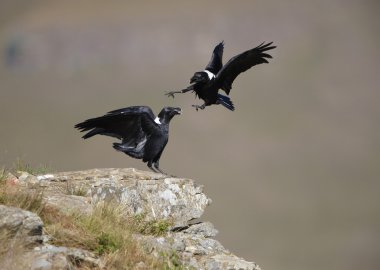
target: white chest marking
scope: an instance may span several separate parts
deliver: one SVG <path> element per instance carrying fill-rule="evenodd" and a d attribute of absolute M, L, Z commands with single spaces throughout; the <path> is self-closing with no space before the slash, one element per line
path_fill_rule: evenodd
<path fill-rule="evenodd" d="M 211 80 L 216 77 L 215 74 L 214 74 L 211 72 L 207 70 L 204 70 L 204 72 L 206 72 L 210 80 Z"/>
<path fill-rule="evenodd" d="M 154 121 L 158 124 L 161 125 L 161 123 L 159 119 L 159 117 L 156 117 Z"/>

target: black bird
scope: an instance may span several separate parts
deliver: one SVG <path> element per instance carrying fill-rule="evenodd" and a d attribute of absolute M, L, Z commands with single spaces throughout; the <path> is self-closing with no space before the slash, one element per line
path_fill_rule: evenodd
<path fill-rule="evenodd" d="M 114 143 L 113 146 L 117 151 L 123 152 L 131 157 L 138 159 L 142 159 L 152 171 L 166 174 L 159 167 L 159 161 L 162 153 L 168 141 L 169 129 L 169 123 L 174 116 L 182 113 L 181 108 L 171 107 L 164 107 L 156 117 L 148 106 L 133 106 L 112 111 L 100 117 L 89 119 L 74 126 L 82 132 L 88 131 L 82 138 L 86 139 L 96 135 L 104 135 L 114 137 L 120 139 L 122 143 Z"/>
<path fill-rule="evenodd" d="M 233 82 L 239 74 L 247 70 L 256 65 L 269 62 L 266 58 L 272 58 L 272 56 L 264 52 L 276 48 L 276 46 L 271 46 L 272 42 L 265 44 L 263 43 L 256 47 L 233 57 L 223 66 L 222 61 L 224 43 L 220 42 L 214 49 L 211 59 L 206 67 L 203 71 L 196 72 L 190 80 L 191 85 L 184 89 L 179 91 L 175 91 L 167 92 L 166 95 L 174 98 L 174 94 L 179 93 L 184 93 L 190 91 L 194 91 L 197 97 L 205 101 L 203 105 L 192 105 L 197 109 L 203 109 L 207 106 L 214 104 L 221 104 L 231 111 L 234 111 L 234 106 L 229 97 L 222 95 L 218 93 L 219 89 L 224 90 L 228 96 L 229 95 Z"/>

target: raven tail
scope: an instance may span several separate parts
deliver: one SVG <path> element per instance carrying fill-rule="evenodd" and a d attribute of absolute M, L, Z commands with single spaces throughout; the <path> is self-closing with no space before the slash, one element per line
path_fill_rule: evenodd
<path fill-rule="evenodd" d="M 85 134 L 85 135 L 81 137 L 84 139 L 86 139 L 96 135 L 101 134 L 104 132 L 104 129 L 100 128 L 95 128 L 93 129 Z"/>
<path fill-rule="evenodd" d="M 236 110 L 235 109 L 235 108 L 232 102 L 229 97 L 219 94 L 218 93 L 217 99 L 218 103 L 222 105 L 228 109 L 232 111 Z"/>
<path fill-rule="evenodd" d="M 113 143 L 113 148 L 118 151 L 124 152 L 124 153 L 128 150 L 130 150 L 126 147 L 124 147 L 126 146 L 120 143 Z"/>
<path fill-rule="evenodd" d="M 128 147 L 127 145 L 119 143 L 113 143 L 113 148 L 116 150 L 124 153 L 131 157 L 138 159 L 142 159 L 144 154 L 144 152 L 142 151 L 136 151 L 136 149 L 132 147 Z"/>

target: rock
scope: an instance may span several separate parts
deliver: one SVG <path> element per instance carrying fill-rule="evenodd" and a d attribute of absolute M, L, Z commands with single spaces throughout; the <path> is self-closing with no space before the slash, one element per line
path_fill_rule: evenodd
<path fill-rule="evenodd" d="M 198 185 L 194 181 L 189 179 L 168 177 L 161 174 L 141 171 L 134 169 L 95 169 L 91 170 L 41 175 L 35 176 L 22 172 L 18 178 L 11 182 L 23 188 L 43 188 L 43 201 L 47 205 L 69 213 L 73 211 L 85 214 L 90 214 L 96 204 L 112 201 L 122 205 L 122 210 L 126 216 L 138 215 L 147 221 L 166 220 L 173 224 L 170 230 L 164 235 L 159 236 L 134 234 L 133 238 L 144 246 L 146 251 L 158 257 L 175 255 L 186 267 L 191 267 L 195 269 L 231 269 L 260 270 L 259 266 L 252 262 L 248 262 L 236 256 L 223 247 L 221 243 L 213 238 L 218 232 L 210 222 L 200 222 L 194 223 L 193 219 L 199 219 L 211 201 L 203 192 L 203 187 Z M 79 249 L 53 246 L 45 243 L 42 231 L 42 221 L 37 215 L 20 209 L 10 207 L 0 206 L 0 229 L 5 228 L 19 237 L 25 237 L 25 241 L 34 243 L 35 248 L 25 254 L 33 270 L 62 269 L 102 269 L 102 258 L 98 258 L 91 252 Z M 143 261 L 135 265 L 133 269 L 147 269 L 147 265 Z"/>
<path fill-rule="evenodd" d="M 234 255 L 219 254 L 212 256 L 205 264 L 206 269 L 212 270 L 227 269 L 251 270 L 261 270 L 261 268 L 256 264 L 252 262 L 248 262 L 243 260 L 243 259 L 237 257 Z"/>
<path fill-rule="evenodd" d="M 5 177 L 6 183 L 10 185 L 14 185 L 19 184 L 19 180 L 16 176 L 11 173 L 8 172 Z"/>
<path fill-rule="evenodd" d="M 108 200 L 114 200 L 126 206 L 126 210 L 129 215 L 143 214 L 147 220 L 166 219 L 171 219 L 176 226 L 187 224 L 190 220 L 198 218 L 203 214 L 205 208 L 210 202 L 206 195 L 202 193 L 202 187 L 196 186 L 192 180 L 186 179 L 165 178 L 167 179 L 147 180 L 122 180 L 118 183 L 113 182 L 106 180 L 98 182 L 92 189 L 92 194 L 93 202 Z"/>
<path fill-rule="evenodd" d="M 212 223 L 208 222 L 201 222 L 190 226 L 186 229 L 181 232 L 187 233 L 199 235 L 206 237 L 212 237 L 216 236 L 218 232 L 214 227 Z"/>
<path fill-rule="evenodd" d="M 106 201 L 115 201 L 125 206 L 126 215 L 135 215 L 140 214 L 144 216 L 146 220 L 167 219 L 171 220 L 175 226 L 180 226 L 187 225 L 188 221 L 201 217 L 205 209 L 212 201 L 203 193 L 203 187 L 195 184 L 193 180 L 180 178 L 172 178 L 164 175 L 151 172 L 146 172 L 133 169 L 95 169 L 93 170 L 52 174 L 37 176 L 40 181 L 44 181 L 43 185 L 46 186 L 46 191 L 54 194 L 55 198 L 46 201 L 57 206 L 63 205 L 66 206 L 72 203 L 60 203 L 65 200 L 71 200 L 80 207 L 89 208 L 87 201 L 76 198 L 57 198 L 57 194 L 61 194 L 67 191 L 67 183 L 75 184 L 77 186 L 82 186 L 86 193 L 84 197 L 89 197 L 93 205 L 99 202 Z"/>
<path fill-rule="evenodd" d="M 20 185 L 31 186 L 39 185 L 41 184 L 36 176 L 33 175 L 27 172 L 23 171 L 18 171 L 17 174 L 18 174 L 18 178 Z"/>
<path fill-rule="evenodd" d="M 52 194 L 44 198 L 44 201 L 47 205 L 52 206 L 56 208 L 61 209 L 61 211 L 65 213 L 69 213 L 75 211 L 82 213 L 87 214 L 91 213 L 93 206 L 91 203 L 91 199 L 85 197 L 73 195 L 56 194 Z"/>
<path fill-rule="evenodd" d="M 147 269 L 147 267 L 144 262 L 140 262 L 136 264 L 134 268 L 134 270 L 143 270 Z"/>
<path fill-rule="evenodd" d="M 42 243 L 43 241 L 42 231 L 43 227 L 43 223 L 40 217 L 35 214 L 31 212 L 22 210 L 18 208 L 0 205 L 0 231 L 5 231 L 12 236 L 25 239 L 25 244 L 29 245 L 33 245 Z"/>
<path fill-rule="evenodd" d="M 101 263 L 100 259 L 96 258 L 95 255 L 90 252 L 80 249 L 74 248 L 58 247 L 50 245 L 45 245 L 35 249 L 28 254 L 32 259 L 31 266 L 31 270 L 35 270 L 66 269 L 76 269 L 77 266 L 85 265 L 91 267 L 91 269 L 94 267 L 101 267 Z"/>
<path fill-rule="evenodd" d="M 140 235 L 134 236 L 140 241 L 152 252 L 158 253 L 163 251 L 169 253 L 174 250 L 179 254 L 183 262 L 196 268 L 197 269 L 209 269 L 209 267 L 214 267 L 211 269 L 243 269 L 256 270 L 261 269 L 254 263 L 248 262 L 243 259 L 237 257 L 224 248 L 219 241 L 210 238 L 201 233 L 199 234 L 196 233 L 197 229 L 203 226 L 210 226 L 206 224 L 207 225 L 196 224 L 195 230 L 190 233 L 185 230 L 178 232 L 172 232 L 164 237 L 144 236 Z"/>
<path fill-rule="evenodd" d="M 44 243 L 45 238 L 43 234 L 43 221 L 34 213 L 17 208 L 0 205 L 0 232 L 5 233 L 12 239 L 17 239 L 24 247 L 26 252 L 22 259 L 31 265 L 30 269 L 35 270 L 66 269 L 75 269 L 73 265 L 79 265 L 84 264 L 90 266 L 100 266 L 101 264 L 99 259 L 90 252 L 75 248 L 58 247 L 50 245 Z M 4 262 L 0 264 L 0 268 L 4 267 L 11 269 L 16 266 L 12 262 Z M 34 249 L 30 251 L 27 248 L 33 247 L 34 245 Z M 9 243 L 14 243 L 14 240 Z M 17 266 L 20 267 L 20 262 Z"/>
<path fill-rule="evenodd" d="M 71 265 L 67 257 L 62 254 L 45 253 L 43 254 L 29 253 L 31 254 L 28 254 L 31 259 L 31 265 L 30 269 L 33 270 L 50 270 L 57 269 L 69 270 L 71 269 Z"/>

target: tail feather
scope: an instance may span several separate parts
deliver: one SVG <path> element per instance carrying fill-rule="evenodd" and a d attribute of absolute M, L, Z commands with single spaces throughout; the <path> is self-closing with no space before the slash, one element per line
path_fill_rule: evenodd
<path fill-rule="evenodd" d="M 105 132 L 105 130 L 101 128 L 95 128 L 93 129 L 85 134 L 85 135 L 81 137 L 84 139 L 86 139 L 99 134 L 104 134 Z"/>
<path fill-rule="evenodd" d="M 118 143 L 113 143 L 113 148 L 118 151 L 124 152 L 128 149 L 125 149 L 125 148 L 122 144 Z"/>
<path fill-rule="evenodd" d="M 142 159 L 144 154 L 144 151 L 135 151 L 136 149 L 132 147 L 129 147 L 123 144 L 119 143 L 113 143 L 113 148 L 118 151 L 122 152 L 133 158 L 140 159 Z"/>
<path fill-rule="evenodd" d="M 101 116 L 103 117 L 94 118 L 86 120 L 83 122 L 76 124 L 74 127 L 82 132 L 84 132 L 88 131 L 82 138 L 86 139 L 99 134 L 100 135 L 108 135 L 107 130 L 101 126 L 107 124 L 108 119 L 106 118 L 108 117 Z"/>
<path fill-rule="evenodd" d="M 229 97 L 219 94 L 218 95 L 217 99 L 219 104 L 223 105 L 223 106 L 232 111 L 236 110 L 235 109 L 235 108 L 232 102 Z"/>

